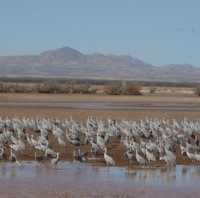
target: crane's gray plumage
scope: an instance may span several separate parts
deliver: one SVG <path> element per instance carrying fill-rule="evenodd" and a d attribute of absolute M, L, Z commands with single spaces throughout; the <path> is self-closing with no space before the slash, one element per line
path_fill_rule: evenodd
<path fill-rule="evenodd" d="M 115 162 L 111 156 L 107 155 L 107 148 L 104 148 L 104 158 L 108 166 L 108 164 L 116 165 L 115 164 Z"/>
<path fill-rule="evenodd" d="M 147 148 L 146 149 L 146 156 L 149 162 L 150 165 L 150 161 L 154 161 L 155 162 L 156 161 L 156 157 L 151 153 L 149 152 Z"/>
<path fill-rule="evenodd" d="M 136 159 L 138 163 L 139 161 L 139 164 L 144 166 L 147 165 L 147 160 L 140 155 L 139 154 L 137 149 L 136 152 Z"/>
<path fill-rule="evenodd" d="M 81 162 L 82 164 L 83 160 L 83 159 L 81 155 L 80 154 L 76 154 L 75 150 L 74 149 L 73 158 L 75 162 Z"/>
<path fill-rule="evenodd" d="M 35 151 L 35 159 L 39 166 L 40 164 L 40 163 L 43 159 L 44 157 L 40 155 L 37 155 Z"/>
<path fill-rule="evenodd" d="M 51 159 L 51 163 L 55 166 L 58 164 L 59 158 L 59 153 L 56 153 L 56 158 Z"/>
<path fill-rule="evenodd" d="M 3 160 L 6 156 L 6 152 L 5 147 L 2 147 L 1 150 L 0 156 L 0 160 L 2 160 L 3 162 Z"/>
<path fill-rule="evenodd" d="M 17 157 L 18 153 L 33 151 L 33 158 L 36 151 L 35 160 L 38 164 L 42 161 L 42 156 L 49 157 L 53 161 L 59 158 L 54 150 L 56 145 L 56 149 L 60 149 L 60 147 L 66 147 L 66 143 L 70 142 L 69 149 L 73 144 L 75 148 L 86 148 L 91 153 L 93 157 L 104 157 L 107 164 L 115 164 L 114 160 L 107 153 L 107 145 L 110 147 L 112 152 L 118 151 L 113 148 L 118 147 L 118 143 L 125 147 L 128 151 L 123 155 L 126 157 L 132 162 L 136 159 L 139 165 L 146 165 L 148 161 L 149 163 L 158 159 L 165 160 L 168 165 L 176 164 L 177 153 L 182 154 L 178 159 L 180 163 L 181 159 L 189 158 L 193 161 L 200 161 L 200 149 L 199 136 L 200 128 L 199 119 L 194 122 L 186 118 L 185 117 L 179 125 L 174 118 L 172 123 L 168 120 L 160 119 L 156 117 L 152 119 L 147 118 L 142 120 L 138 123 L 133 120 L 128 120 L 122 119 L 121 123 L 116 121 L 115 119 L 108 118 L 107 123 L 104 123 L 102 119 L 89 117 L 86 121 L 86 126 L 80 125 L 71 117 L 69 121 L 65 120 L 61 120 L 57 118 L 47 119 L 43 117 L 36 117 L 36 119 L 23 117 L 21 120 L 17 115 L 11 119 L 4 119 L 0 117 L 0 161 L 5 157 L 5 149 L 11 148 L 10 162 L 18 164 Z M 79 154 L 74 152 L 74 160 L 83 162 L 86 158 L 87 153 L 79 150 Z M 34 133 L 35 128 L 39 130 L 39 133 Z M 63 131 L 66 130 L 66 136 L 65 138 Z M 41 156 L 36 153 L 39 151 L 41 152 Z M 112 145 L 109 143 L 112 138 Z M 29 148 L 26 150 L 25 146 Z M 26 130 L 30 128 L 32 130 Z M 83 141 L 85 137 L 85 143 Z"/>
<path fill-rule="evenodd" d="M 19 166 L 21 166 L 17 159 L 17 155 L 12 152 L 12 147 L 11 149 L 10 158 L 9 158 L 11 162 L 11 164 L 15 164 L 15 163 Z"/>
<path fill-rule="evenodd" d="M 166 160 L 165 161 L 167 164 L 167 166 L 174 166 L 176 163 L 176 161 L 170 157 L 166 155 L 163 156 L 158 159 L 162 160 Z"/>

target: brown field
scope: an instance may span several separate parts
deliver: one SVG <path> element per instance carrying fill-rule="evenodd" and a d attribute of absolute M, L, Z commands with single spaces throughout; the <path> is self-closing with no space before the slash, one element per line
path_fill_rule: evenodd
<path fill-rule="evenodd" d="M 194 104 L 196 106 L 190 110 L 178 109 L 162 109 L 158 108 L 153 110 L 145 109 L 136 109 L 132 110 L 122 109 L 118 110 L 110 109 L 90 109 L 70 108 L 48 107 L 26 106 L 27 107 L 6 105 L 0 105 L 0 116 L 3 118 L 7 117 L 9 118 L 13 118 L 13 116 L 34 118 L 38 117 L 51 118 L 58 118 L 62 120 L 67 119 L 69 120 L 71 116 L 78 124 L 82 122 L 85 127 L 87 117 L 91 115 L 94 119 L 101 118 L 107 125 L 107 117 L 115 119 L 120 123 L 122 119 L 129 120 L 134 120 L 138 122 L 142 119 L 144 120 L 146 116 L 150 119 L 158 118 L 160 119 L 164 118 L 165 120 L 169 119 L 170 123 L 175 118 L 179 123 L 185 117 L 192 121 L 195 121 L 200 118 L 200 112 L 198 108 L 196 111 L 195 107 L 200 108 L 200 99 L 193 94 L 185 93 L 157 93 L 151 94 L 143 92 L 142 96 L 110 96 L 102 94 L 87 95 L 77 94 L 79 95 L 71 94 L 27 94 L 5 93 L 0 93 L 0 102 L 32 103 L 39 103 L 37 102 L 46 103 L 101 103 L 124 104 L 132 104 L 140 106 L 142 105 L 149 106 L 153 104 L 160 104 L 160 106 L 170 104 L 175 107 L 181 104 L 186 107 L 190 104 Z M 118 139 L 111 137 L 109 142 L 106 146 L 108 149 L 108 154 L 112 156 L 116 163 L 116 166 L 128 166 L 139 167 L 137 162 L 130 164 L 124 156 L 126 149 Z M 60 153 L 60 160 L 66 161 L 68 160 L 73 161 L 73 155 L 74 147 L 67 141 L 67 148 L 61 148 L 51 133 L 49 139 L 51 143 L 52 147 L 55 151 Z M 17 153 L 19 161 L 30 160 L 34 160 L 34 156 L 33 154 L 35 150 L 27 145 L 26 140 L 22 140 L 26 143 L 26 151 Z M 177 159 L 177 163 L 184 164 L 191 164 L 191 160 L 187 157 L 182 157 L 180 154 L 180 150 L 178 145 L 176 145 L 177 151 L 176 150 Z M 106 165 L 102 153 L 97 161 L 94 162 L 94 165 Z M 90 145 L 84 145 L 82 149 L 87 151 L 91 158 Z M 34 134 L 34 138 L 36 138 L 38 134 L 27 128 L 25 133 Z M 159 166 L 165 164 L 165 162 L 157 160 L 153 165 Z M 7 156 L 6 160 L 8 161 L 10 150 L 11 149 L 7 148 Z M 86 161 L 90 163 L 92 161 Z"/>

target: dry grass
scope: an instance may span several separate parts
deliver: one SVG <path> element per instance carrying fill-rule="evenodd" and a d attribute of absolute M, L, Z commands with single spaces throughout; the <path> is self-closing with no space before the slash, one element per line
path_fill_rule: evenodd
<path fill-rule="evenodd" d="M 22 93 L 0 93 L 0 102 L 56 102 L 61 103 L 65 102 L 82 103 L 198 103 L 200 102 L 199 97 L 198 97 L 194 94 L 166 94 L 154 93 L 156 94 L 143 93 L 143 95 L 139 96 L 132 96 L 122 95 L 116 96 L 116 95 L 94 94 L 61 94 L 44 94 L 30 93 L 26 94 Z"/>
<path fill-rule="evenodd" d="M 186 87 L 155 87 L 156 91 L 154 92 L 159 93 L 178 93 L 193 94 L 194 92 L 194 88 Z M 141 92 L 145 93 L 150 91 L 150 88 L 152 87 L 142 87 L 141 90 Z"/>

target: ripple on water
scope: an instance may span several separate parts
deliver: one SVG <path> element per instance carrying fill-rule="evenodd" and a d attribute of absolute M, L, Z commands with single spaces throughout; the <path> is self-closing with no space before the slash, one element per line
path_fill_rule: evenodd
<path fill-rule="evenodd" d="M 29 163 L 23 162 L 22 167 L 12 166 L 8 163 L 2 164 L 0 166 L 0 179 L 1 183 L 0 188 L 0 197 L 31 197 L 77 197 L 156 197 L 184 197 L 192 192 L 193 196 L 194 196 L 200 193 L 198 182 L 200 178 L 200 167 L 196 166 L 178 166 L 169 168 L 165 168 L 133 170 L 124 168 L 110 167 L 95 167 L 87 165 L 61 162 L 58 165 L 56 169 L 48 165 L 47 166 L 43 165 L 37 168 L 34 163 Z"/>
<path fill-rule="evenodd" d="M 167 103 L 143 103 L 145 104 L 139 103 L 125 103 L 127 104 L 121 103 L 74 103 L 27 103 L 29 102 L 24 103 L 6 102 L 0 102 L 0 106 L 15 106 L 34 107 L 50 107 L 65 108 L 69 108 L 88 109 L 111 109 L 115 110 L 132 109 L 132 110 L 136 109 L 145 110 L 149 109 L 154 110 L 161 110 L 159 109 L 166 110 L 192 110 L 199 111 L 200 109 L 199 103 L 185 103 L 181 104 Z"/>

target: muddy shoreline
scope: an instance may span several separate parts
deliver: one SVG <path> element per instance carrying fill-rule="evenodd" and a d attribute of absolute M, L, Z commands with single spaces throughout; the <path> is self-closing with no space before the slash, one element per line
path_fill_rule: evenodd
<path fill-rule="evenodd" d="M 73 162 L 73 156 L 74 146 L 67 141 L 67 148 L 61 148 L 51 132 L 49 138 L 52 147 L 55 151 L 60 153 L 60 160 L 55 170 L 48 159 L 44 159 L 38 169 L 35 165 L 34 148 L 29 146 L 26 139 L 22 139 L 26 146 L 26 150 L 22 152 L 17 153 L 18 159 L 22 167 L 12 166 L 9 159 L 10 153 L 9 143 L 6 145 L 7 149 L 7 155 L 3 162 L 0 162 L 0 179 L 3 181 L 0 186 L 0 197 L 13 197 L 13 192 L 10 193 L 8 186 L 13 186 L 15 195 L 25 197 L 120 197 L 130 197 L 134 194 L 137 197 L 167 197 L 181 197 L 193 195 L 196 198 L 200 192 L 196 185 L 199 178 L 199 161 L 192 162 L 190 159 L 181 155 L 179 144 L 176 144 L 177 165 L 171 169 L 166 169 L 166 163 L 160 160 L 158 155 L 156 162 L 151 163 L 152 167 L 143 169 L 135 160 L 132 164 L 125 158 L 124 154 L 126 147 L 122 144 L 121 140 L 114 137 L 110 137 L 110 141 L 106 146 L 108 149 L 108 153 L 116 162 L 114 166 L 106 166 L 102 151 L 97 160 L 91 160 L 90 144 L 84 145 L 82 149 L 88 152 L 88 160 L 81 164 Z M 86 126 L 86 121 L 89 116 L 95 119 L 102 119 L 107 127 L 108 123 L 108 119 L 114 119 L 120 124 L 122 120 L 133 121 L 139 123 L 147 118 L 150 120 L 159 119 L 169 120 L 170 125 L 175 118 L 180 125 L 184 117 L 188 118 L 192 122 L 196 122 L 200 117 L 200 112 L 199 108 L 200 102 L 199 98 L 189 95 L 178 95 L 172 96 L 160 95 L 136 97 L 127 97 L 87 96 L 83 96 L 78 95 L 72 96 L 57 95 L 9 94 L 0 94 L 0 102 L 5 105 L 0 105 L 0 117 L 3 119 L 24 118 L 34 119 L 38 118 L 42 119 L 57 119 L 61 120 L 73 118 L 79 124 Z M 25 129 L 27 134 L 33 134 L 35 140 L 39 135 L 30 126 Z M 72 105 L 80 105 L 79 108 L 58 106 L 58 103 Z M 136 106 L 141 108 L 129 109 L 124 108 L 131 105 Z M 93 108 L 87 107 L 88 103 L 93 103 Z M 100 108 L 94 108 L 96 105 L 100 105 Z M 110 108 L 114 106 L 121 109 Z M 84 141 L 84 135 L 80 139 Z M 86 105 L 84 108 L 79 104 Z M 34 103 L 32 107 L 29 103 Z M 147 108 L 153 106 L 154 109 Z M 15 103 L 12 107 L 11 103 Z M 26 103 L 25 106 L 20 105 Z M 155 137 L 152 141 L 156 141 Z"/>

